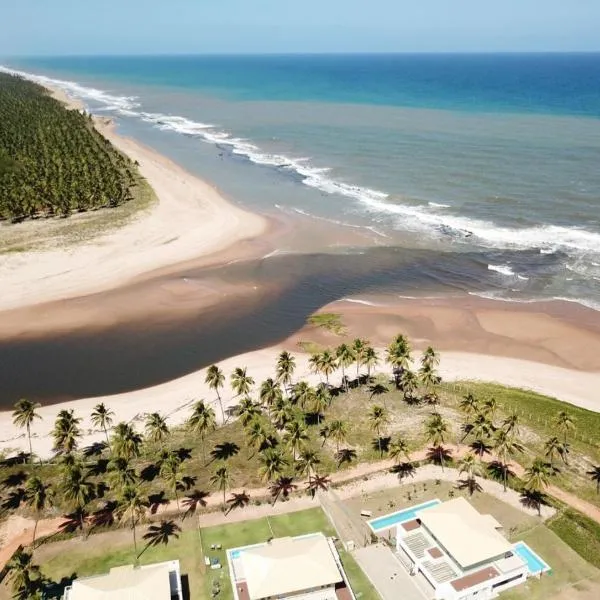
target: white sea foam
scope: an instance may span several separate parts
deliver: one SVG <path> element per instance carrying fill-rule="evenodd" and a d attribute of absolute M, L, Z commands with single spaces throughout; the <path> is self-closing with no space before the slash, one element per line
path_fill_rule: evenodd
<path fill-rule="evenodd" d="M 353 303 L 363 305 L 376 307 L 379 306 L 384 306 L 383 304 L 373 303 L 375 302 L 354 298 L 343 298 L 339 301 L 344 302 Z"/>
<path fill-rule="evenodd" d="M 450 208 L 450 205 L 447 204 L 434 202 L 430 201 L 429 203 L 428 201 L 428 206 L 432 208 L 439 208 L 441 209 Z"/>
<path fill-rule="evenodd" d="M 560 301 L 578 304 L 596 311 L 600 311 L 600 303 L 586 299 L 565 297 L 543 298 L 513 298 L 504 296 L 502 292 L 479 292 L 469 291 L 469 295 L 492 300 L 513 303 L 533 303 L 555 301 Z"/>
<path fill-rule="evenodd" d="M 496 265 L 488 264 L 488 267 L 487 265 L 488 270 L 494 271 L 506 276 L 515 276 L 515 274 L 511 267 L 508 265 Z"/>

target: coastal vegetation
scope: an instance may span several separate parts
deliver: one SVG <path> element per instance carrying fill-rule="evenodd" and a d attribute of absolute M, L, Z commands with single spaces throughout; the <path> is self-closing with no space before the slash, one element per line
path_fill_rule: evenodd
<path fill-rule="evenodd" d="M 315 385 L 297 377 L 296 357 L 284 350 L 274 365 L 274 377 L 258 383 L 243 365 L 228 374 L 215 365 L 207 370 L 206 379 L 215 398 L 194 400 L 184 426 L 170 427 L 166 415 L 156 412 L 145 415 L 141 423 L 114 422 L 114 413 L 104 404 L 97 405 L 90 416 L 102 440 L 81 448 L 81 416 L 70 410 L 60 410 L 52 431 L 55 455 L 50 461 L 37 460 L 29 426 L 37 419 L 38 405 L 23 399 L 15 404 L 14 422 L 28 437 L 33 452 L 4 461 L 2 509 L 7 514 L 18 510 L 37 519 L 49 514 L 66 514 L 63 534 L 87 536 L 119 524 L 129 528 L 134 547 L 129 562 L 153 555 L 153 546 L 174 542 L 179 534 L 177 522 L 201 510 L 213 493 L 226 516 L 255 502 L 283 502 L 291 496 L 325 491 L 335 482 L 332 474 L 362 462 L 388 458 L 400 482 L 409 480 L 415 466 L 424 461 L 458 469 L 457 489 L 474 496 L 481 491 L 477 478 L 485 475 L 519 491 L 523 504 L 540 512 L 544 503 L 554 503 L 549 486 L 557 485 L 596 500 L 598 451 L 596 439 L 586 437 L 599 416 L 533 393 L 468 382 L 446 385 L 438 374 L 439 354 L 430 347 L 415 357 L 407 338 L 398 334 L 382 353 L 360 338 L 318 352 L 310 357 L 309 366 L 321 381 Z M 12 578 L 15 589 L 39 590 L 40 581 L 31 559 L 16 555 L 10 573 L 28 572 Z M 577 527 L 595 534 L 574 510 L 561 510 L 555 532 L 569 544 Z M 140 524 L 159 511 L 173 517 L 140 533 Z M 227 380 L 233 390 L 235 405 L 226 410 L 222 404 Z M 37 553 L 35 531 L 27 554 Z M 219 425 L 213 404 L 225 421 Z M 331 384 L 337 374 L 340 384 Z"/>
<path fill-rule="evenodd" d="M 131 200 L 139 179 L 135 165 L 125 156 L 116 150 L 94 126 L 91 116 L 76 110 L 70 110 L 54 98 L 41 86 L 12 75 L 0 73 L 0 219 L 16 222 L 31 218 L 59 216 L 64 217 L 75 213 L 121 205 Z"/>

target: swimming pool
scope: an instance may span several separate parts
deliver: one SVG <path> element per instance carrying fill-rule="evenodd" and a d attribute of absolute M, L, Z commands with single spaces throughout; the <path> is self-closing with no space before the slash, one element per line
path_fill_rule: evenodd
<path fill-rule="evenodd" d="M 417 505 L 405 510 L 399 511 L 368 521 L 368 524 L 374 532 L 377 532 L 391 527 L 399 523 L 411 520 L 416 518 L 416 512 L 435 506 L 441 503 L 439 499 L 436 499 Z"/>
<path fill-rule="evenodd" d="M 230 556 L 231 559 L 235 559 L 239 558 L 240 554 L 241 554 L 241 550 L 237 549 L 229 552 Z"/>
<path fill-rule="evenodd" d="M 513 547 L 515 552 L 527 563 L 528 569 L 531 575 L 537 575 L 544 572 L 550 571 L 549 565 L 542 560 L 528 545 L 523 542 L 518 542 Z"/>

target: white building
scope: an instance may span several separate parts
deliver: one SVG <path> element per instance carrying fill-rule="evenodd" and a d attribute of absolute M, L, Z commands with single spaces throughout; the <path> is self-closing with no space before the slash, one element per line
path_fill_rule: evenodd
<path fill-rule="evenodd" d="M 267 543 L 228 550 L 228 554 L 232 586 L 236 600 L 262 600 L 274 598 L 293 598 L 297 600 L 354 600 L 354 598 L 333 542 L 320 533 L 305 536 L 278 538 Z"/>
<path fill-rule="evenodd" d="M 112 568 L 108 574 L 78 579 L 74 580 L 71 586 L 66 588 L 63 600 L 183 600 L 181 582 L 180 566 L 178 560 L 169 561 L 136 567 L 129 565 Z"/>
<path fill-rule="evenodd" d="M 398 555 L 402 558 L 408 558 L 412 571 L 421 573 L 435 590 L 435 598 L 441 600 L 486 600 L 509 588 L 524 582 L 529 573 L 528 565 L 512 544 L 500 533 L 501 525 L 490 515 L 482 515 L 465 499 L 461 497 L 423 510 L 416 510 L 416 518 L 397 524 L 396 544 Z"/>

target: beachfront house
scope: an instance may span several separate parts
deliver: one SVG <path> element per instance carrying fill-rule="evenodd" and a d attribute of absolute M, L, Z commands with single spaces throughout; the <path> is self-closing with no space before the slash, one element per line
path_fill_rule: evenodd
<path fill-rule="evenodd" d="M 183 600 L 179 560 L 170 561 L 135 567 L 131 565 L 112 568 L 108 574 L 78 579 L 74 580 L 71 586 L 66 588 L 63 600 L 138 600 Z"/>
<path fill-rule="evenodd" d="M 422 575 L 433 589 L 435 598 L 441 600 L 465 600 L 474 598 L 485 600 L 495 597 L 501 592 L 524 582 L 529 575 L 540 575 L 549 567 L 523 543 L 511 544 L 501 532 L 503 526 L 489 514 L 481 514 L 464 498 L 460 497 L 443 503 L 437 501 L 405 513 L 409 518 L 395 524 L 396 544 L 396 554 L 413 575 Z"/>
<path fill-rule="evenodd" d="M 308 600 L 355 600 L 333 541 L 327 538 L 321 532 L 308 535 L 280 538 L 260 544 L 227 550 L 230 575 L 235 600 L 264 600 L 274 598 L 300 598 Z"/>

